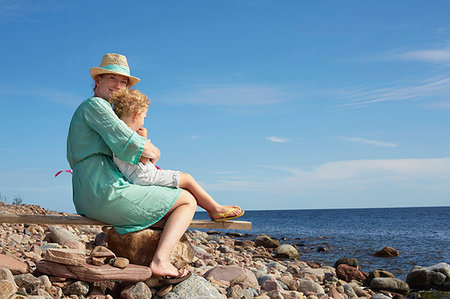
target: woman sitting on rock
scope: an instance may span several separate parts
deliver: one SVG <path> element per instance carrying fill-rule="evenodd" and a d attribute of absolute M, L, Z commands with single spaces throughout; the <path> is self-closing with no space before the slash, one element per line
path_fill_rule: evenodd
<path fill-rule="evenodd" d="M 189 277 L 188 271 L 179 271 L 168 261 L 171 251 L 189 226 L 197 207 L 197 201 L 191 193 L 183 189 L 155 185 L 143 186 L 131 184 L 123 178 L 113 161 L 113 154 L 122 160 L 136 165 L 141 161 L 159 159 L 160 152 L 149 140 L 139 135 L 118 118 L 107 101 L 112 92 L 135 85 L 141 79 L 131 76 L 126 57 L 122 55 L 110 53 L 104 56 L 99 67 L 90 68 L 90 75 L 95 80 L 94 95 L 81 103 L 74 113 L 70 125 L 67 142 L 67 158 L 73 171 L 72 183 L 74 204 L 79 214 L 111 224 L 119 234 L 123 234 L 140 230 L 151 226 L 163 217 L 167 218 L 158 246 L 150 266 L 154 276 Z M 217 204 L 208 211 L 214 216 L 229 212 L 228 216 L 232 217 L 241 214 L 242 210 L 236 208 L 230 211 L 230 207 Z"/>

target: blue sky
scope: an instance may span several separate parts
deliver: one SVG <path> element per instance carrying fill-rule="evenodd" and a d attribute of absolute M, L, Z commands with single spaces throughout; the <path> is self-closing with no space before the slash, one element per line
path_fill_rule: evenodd
<path fill-rule="evenodd" d="M 445 1 L 135 1 L 132 5 L 121 1 L 20 1 L 0 1 L 0 33 L 2 37 L 0 78 L 0 193 L 9 200 L 19 195 L 25 203 L 38 204 L 48 209 L 73 212 L 70 174 L 65 173 L 55 178 L 56 171 L 69 168 L 65 155 L 66 136 L 71 117 L 78 104 L 92 95 L 92 82 L 88 70 L 99 63 L 104 53 L 113 52 L 126 55 L 133 75 L 143 79 L 136 87 L 152 99 L 146 124 L 152 141 L 163 152 L 158 166 L 191 173 L 220 203 L 239 204 L 246 209 L 305 209 L 418 206 L 449 206 L 450 184 L 450 97 L 450 3 Z"/>

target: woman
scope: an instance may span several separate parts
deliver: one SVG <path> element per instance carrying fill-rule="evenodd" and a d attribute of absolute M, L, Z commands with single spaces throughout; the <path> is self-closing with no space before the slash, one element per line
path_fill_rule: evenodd
<path fill-rule="evenodd" d="M 104 56 L 99 67 L 90 68 L 90 73 L 95 82 L 94 96 L 82 102 L 75 112 L 71 121 L 67 142 L 67 158 L 73 170 L 73 200 L 78 214 L 112 224 L 119 235 L 147 228 L 166 215 L 167 221 L 161 235 L 159 244 L 150 266 L 153 276 L 188 277 L 189 273 L 185 271 L 181 273 L 170 263 L 169 256 L 172 250 L 190 224 L 197 206 L 194 196 L 186 190 L 176 188 L 157 186 L 141 186 L 131 184 L 124 179 L 112 160 L 113 152 L 119 159 L 136 165 L 141 159 L 159 159 L 160 152 L 150 141 L 133 131 L 115 115 L 107 100 L 112 92 L 122 88 L 129 88 L 141 80 L 132 76 L 125 55 L 110 53 Z M 220 205 L 214 201 L 199 202 L 200 206 L 209 206 L 208 211 L 215 218 L 239 216 L 243 211 L 239 208 Z"/>

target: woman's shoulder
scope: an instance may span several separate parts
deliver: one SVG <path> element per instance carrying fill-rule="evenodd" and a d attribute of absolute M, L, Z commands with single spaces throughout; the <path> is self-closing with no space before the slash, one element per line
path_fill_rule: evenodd
<path fill-rule="evenodd" d="M 97 108 L 101 107 L 106 108 L 110 108 L 110 105 L 105 99 L 98 97 L 93 96 L 85 100 L 80 104 L 80 109 L 81 107 L 86 108 L 93 107 Z"/>

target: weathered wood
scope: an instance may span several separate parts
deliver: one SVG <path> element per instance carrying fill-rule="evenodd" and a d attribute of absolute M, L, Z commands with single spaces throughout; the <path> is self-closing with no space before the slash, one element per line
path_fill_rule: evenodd
<path fill-rule="evenodd" d="M 77 215 L 70 216 L 44 215 L 27 215 L 5 214 L 0 214 L 0 223 L 15 223 L 38 224 L 83 225 L 110 225 L 100 221 Z M 218 222 L 207 220 L 192 220 L 189 228 L 206 229 L 226 229 L 247 230 L 251 230 L 252 226 L 252 223 L 247 221 L 230 221 Z M 159 228 L 164 227 L 166 220 L 162 220 L 151 226 Z"/>

